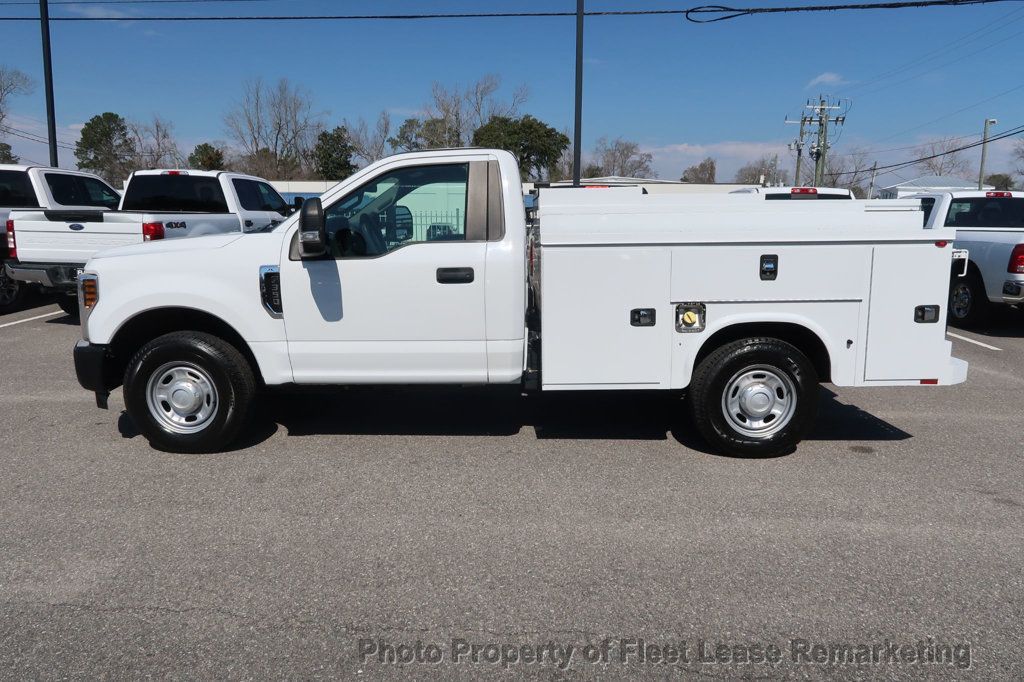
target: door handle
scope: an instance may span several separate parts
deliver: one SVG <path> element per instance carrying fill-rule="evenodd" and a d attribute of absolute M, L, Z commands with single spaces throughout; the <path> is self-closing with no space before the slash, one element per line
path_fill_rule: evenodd
<path fill-rule="evenodd" d="M 452 268 L 438 268 L 436 272 L 436 279 L 438 283 L 447 284 L 465 284 L 474 282 L 474 269 L 470 267 L 456 267 Z"/>

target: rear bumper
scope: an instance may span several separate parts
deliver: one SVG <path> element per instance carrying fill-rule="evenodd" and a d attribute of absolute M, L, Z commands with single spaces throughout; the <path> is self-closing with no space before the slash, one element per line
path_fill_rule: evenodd
<path fill-rule="evenodd" d="M 74 361 L 77 379 L 84 389 L 95 392 L 98 406 L 105 409 L 110 390 L 116 386 L 110 377 L 112 364 L 108 346 L 104 345 L 92 344 L 83 340 L 79 340 L 74 347 Z"/>
<path fill-rule="evenodd" d="M 1002 302 L 1008 304 L 1018 304 L 1024 302 L 1024 280 L 1019 279 L 1005 280 L 1002 286 L 1001 297 Z"/>
<path fill-rule="evenodd" d="M 70 292 L 75 292 L 77 287 L 77 274 L 85 265 L 71 264 L 22 263 L 15 261 L 5 263 L 6 274 L 11 278 L 22 282 L 38 284 L 46 288 Z"/>

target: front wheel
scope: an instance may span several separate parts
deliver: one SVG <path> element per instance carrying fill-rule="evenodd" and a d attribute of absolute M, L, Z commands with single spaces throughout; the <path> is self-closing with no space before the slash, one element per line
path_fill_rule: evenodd
<path fill-rule="evenodd" d="M 747 338 L 730 343 L 714 351 L 697 366 L 691 381 L 688 399 L 690 413 L 696 427 L 715 450 L 728 454 L 746 456 L 773 456 L 790 452 L 810 428 L 816 415 L 818 379 L 814 367 L 805 355 L 789 343 L 774 338 Z"/>
<path fill-rule="evenodd" d="M 124 379 L 125 404 L 129 415 L 144 436 L 157 448 L 170 451 L 195 453 L 222 451 L 235 439 L 246 422 L 255 390 L 255 381 L 249 363 L 235 347 L 216 336 L 198 332 L 176 332 L 159 337 L 144 345 L 129 362 Z"/>

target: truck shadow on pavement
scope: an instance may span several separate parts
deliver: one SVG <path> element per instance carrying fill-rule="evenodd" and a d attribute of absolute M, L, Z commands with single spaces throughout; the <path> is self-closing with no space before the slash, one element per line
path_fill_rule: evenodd
<path fill-rule="evenodd" d="M 1009 306 L 998 306 L 992 313 L 990 319 L 983 325 L 964 329 L 964 331 L 991 338 L 1024 338 L 1024 310 Z M 951 325 L 949 330 L 956 332 L 961 330 L 959 328 Z"/>
<path fill-rule="evenodd" d="M 665 440 L 671 438 L 690 449 L 715 455 L 688 421 L 683 400 L 654 393 L 594 393 L 538 394 L 524 397 L 516 390 L 465 388 L 353 388 L 337 391 L 294 392 L 286 390 L 268 392 L 261 401 L 252 429 L 236 444 L 235 450 L 255 446 L 272 436 L 281 424 L 290 437 L 328 435 L 489 436 L 516 436 L 523 428 L 532 429 L 539 440 Z M 852 405 L 840 403 L 834 393 L 822 387 L 817 425 L 805 440 L 852 441 L 896 441 L 911 438 L 911 434 Z M 118 422 L 123 437 L 132 438 L 138 433 L 125 413 Z"/>

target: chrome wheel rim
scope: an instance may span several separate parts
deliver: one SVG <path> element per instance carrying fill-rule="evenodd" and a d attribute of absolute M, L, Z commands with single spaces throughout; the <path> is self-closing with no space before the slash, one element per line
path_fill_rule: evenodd
<path fill-rule="evenodd" d="M 11 305 L 17 298 L 20 285 L 18 281 L 8 277 L 0 265 L 0 305 Z"/>
<path fill-rule="evenodd" d="M 796 409 L 797 401 L 794 383 L 787 374 L 776 368 L 768 366 L 756 366 L 741 369 L 726 383 L 722 399 L 722 411 L 730 427 L 742 435 L 754 438 L 767 438 L 785 428 L 792 419 Z"/>
<path fill-rule="evenodd" d="M 165 364 L 152 373 L 147 385 L 147 402 L 150 413 L 163 428 L 176 433 L 187 434 L 199 432 L 209 425 L 217 413 L 219 403 L 216 387 L 212 379 L 206 371 L 190 363 L 175 362 Z"/>
<path fill-rule="evenodd" d="M 970 286 L 966 283 L 961 282 L 955 285 L 951 296 L 950 309 L 954 316 L 961 320 L 969 314 L 973 299 L 972 292 Z"/>

